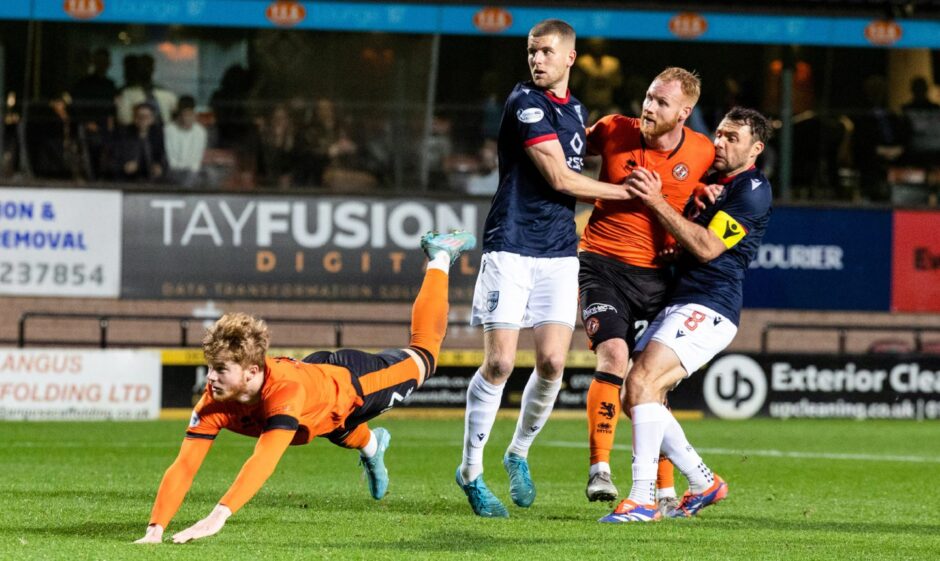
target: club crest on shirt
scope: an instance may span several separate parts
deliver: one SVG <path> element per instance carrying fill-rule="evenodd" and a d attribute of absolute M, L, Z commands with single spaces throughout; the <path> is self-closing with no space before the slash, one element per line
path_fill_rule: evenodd
<path fill-rule="evenodd" d="M 685 180 L 689 174 L 689 170 L 688 166 L 684 163 L 680 163 L 673 167 L 672 173 L 673 177 L 678 180 L 681 181 Z"/>
<path fill-rule="evenodd" d="M 516 116 L 519 121 L 525 123 L 530 124 L 538 122 L 544 118 L 544 112 L 538 108 L 529 108 L 527 109 L 521 109 L 517 111 Z"/>
<path fill-rule="evenodd" d="M 487 301 L 486 303 L 487 311 L 491 312 L 495 310 L 498 305 L 499 295 L 499 291 L 490 291 L 487 296 Z"/>

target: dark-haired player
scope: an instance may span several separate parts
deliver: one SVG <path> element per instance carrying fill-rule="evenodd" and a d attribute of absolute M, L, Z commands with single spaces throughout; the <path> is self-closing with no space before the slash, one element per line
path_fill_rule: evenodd
<path fill-rule="evenodd" d="M 659 453 L 666 455 L 689 481 L 689 488 L 671 517 L 687 517 L 727 497 L 728 485 L 710 470 L 686 438 L 682 428 L 663 403 L 666 393 L 729 345 L 736 333 L 743 299 L 743 282 L 746 270 L 758 250 L 773 208 L 770 182 L 754 165 L 772 132 L 768 119 L 755 110 L 736 107 L 726 114 L 716 130 L 713 180 L 725 187 L 714 203 L 701 210 L 690 202 L 683 216 L 662 199 L 662 180 L 656 172 L 638 168 L 627 181 L 628 188 L 644 202 L 684 249 L 678 265 L 678 281 L 665 309 L 655 319 L 637 345 L 639 353 L 626 383 L 624 407 L 630 409 L 633 428 L 633 484 L 630 494 L 603 522 L 648 522 L 662 517 L 653 500 Z"/>

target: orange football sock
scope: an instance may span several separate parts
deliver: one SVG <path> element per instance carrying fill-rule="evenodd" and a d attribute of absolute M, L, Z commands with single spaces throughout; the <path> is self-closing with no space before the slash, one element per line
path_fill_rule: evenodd
<path fill-rule="evenodd" d="M 414 303 L 412 310 L 410 347 L 415 348 L 428 363 L 428 377 L 435 371 L 437 358 L 446 333 L 449 307 L 448 296 L 448 274 L 438 269 L 428 269 L 426 273 L 420 290 Z"/>
<path fill-rule="evenodd" d="M 342 447 L 346 448 L 359 450 L 365 447 L 369 443 L 371 436 L 371 430 L 366 422 L 355 427 L 346 437 L 342 442 L 334 442 Z"/>
<path fill-rule="evenodd" d="M 657 489 L 674 489 L 674 465 L 669 459 L 664 456 L 660 456 L 658 467 L 656 485 Z"/>
<path fill-rule="evenodd" d="M 590 449 L 590 461 L 591 465 L 601 462 L 609 463 L 615 437 L 615 431 L 621 412 L 620 392 L 624 380 L 612 374 L 603 372 L 595 372 L 587 394 L 587 411 Z"/>

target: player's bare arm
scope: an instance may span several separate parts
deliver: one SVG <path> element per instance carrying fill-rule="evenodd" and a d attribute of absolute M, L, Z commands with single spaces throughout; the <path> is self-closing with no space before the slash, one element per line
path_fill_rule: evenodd
<path fill-rule="evenodd" d="M 560 142 L 556 140 L 550 140 L 527 147 L 526 151 L 540 172 L 552 188 L 559 192 L 579 198 L 613 200 L 627 200 L 634 197 L 623 185 L 616 185 L 598 181 L 571 170 L 566 163 L 563 149 Z"/>
<path fill-rule="evenodd" d="M 643 168 L 637 168 L 626 181 L 627 189 L 635 196 L 643 201 L 663 225 L 676 239 L 684 249 L 692 254 L 701 262 L 708 262 L 722 254 L 727 248 L 714 232 L 687 219 L 668 204 L 662 196 L 662 183 L 658 173 L 647 170 Z"/>

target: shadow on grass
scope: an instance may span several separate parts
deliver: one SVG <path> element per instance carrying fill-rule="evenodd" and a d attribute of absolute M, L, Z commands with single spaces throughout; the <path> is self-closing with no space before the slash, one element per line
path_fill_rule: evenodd
<path fill-rule="evenodd" d="M 418 537 L 404 537 L 397 540 L 352 541 L 346 540 L 324 541 L 319 545 L 338 550 L 349 549 L 375 551 L 386 551 L 397 554 L 402 552 L 425 553 L 460 553 L 473 552 L 477 554 L 496 553 L 527 546 L 550 547 L 556 545 L 570 544 L 570 537 L 547 538 L 543 535 L 534 535 L 530 537 L 522 535 L 506 536 L 496 536 L 484 526 L 475 530 L 467 528 L 456 530 L 441 530 L 429 532 Z"/>
<path fill-rule="evenodd" d="M 708 520 L 680 521 L 680 523 L 705 524 L 714 528 L 724 528 L 731 531 L 748 530 L 766 530 L 770 531 L 842 533 L 849 534 L 882 534 L 895 535 L 904 534 L 927 537 L 936 537 L 940 532 L 940 523 L 917 523 L 881 521 L 843 522 L 827 520 L 773 518 L 733 515 L 726 515 L 719 518 L 712 518 Z"/>
<path fill-rule="evenodd" d="M 14 526 L 6 528 L 4 532 L 15 536 L 45 536 L 74 537 L 103 539 L 129 543 L 138 538 L 143 536 L 147 524 L 139 522 L 88 521 L 74 524 L 52 524 L 45 526 Z"/>

